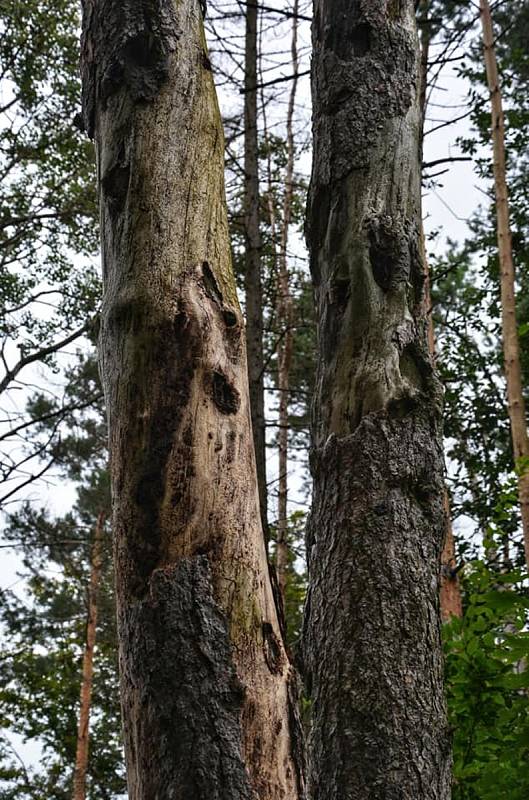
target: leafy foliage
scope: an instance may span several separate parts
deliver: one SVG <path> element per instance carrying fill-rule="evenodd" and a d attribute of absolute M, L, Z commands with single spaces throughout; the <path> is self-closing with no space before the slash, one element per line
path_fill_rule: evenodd
<path fill-rule="evenodd" d="M 87 331 L 97 306 L 101 286 L 94 257 L 98 249 L 94 149 L 77 125 L 80 96 L 78 65 L 79 6 L 71 0 L 59 0 L 51 10 L 37 0 L 24 3 L 8 0 L 0 6 L 0 72 L 2 92 L 0 103 L 0 387 L 4 412 L 0 431 L 4 454 L 0 462 L 0 504 L 9 500 L 33 479 L 25 480 L 32 457 L 48 456 L 48 467 L 52 466 L 48 445 L 58 441 L 61 414 L 55 417 L 57 427 L 48 443 L 37 436 L 31 417 L 24 412 L 22 398 L 28 398 L 36 384 L 48 395 L 50 378 L 55 383 L 54 394 L 60 396 L 60 374 L 66 357 L 57 355 Z"/>
<path fill-rule="evenodd" d="M 497 574 L 481 559 L 467 565 L 462 583 L 465 599 L 465 612 L 462 619 L 453 619 L 445 629 L 446 673 L 450 721 L 454 731 L 454 800 L 524 800 L 529 794 L 529 709 L 527 699 L 529 680 L 527 661 L 529 657 L 529 597 L 523 585 L 521 572 Z"/>

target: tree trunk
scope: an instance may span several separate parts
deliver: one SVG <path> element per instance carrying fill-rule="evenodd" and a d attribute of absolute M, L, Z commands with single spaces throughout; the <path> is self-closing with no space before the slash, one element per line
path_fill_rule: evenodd
<path fill-rule="evenodd" d="M 260 514 L 250 412 L 244 329 L 233 277 L 224 193 L 224 141 L 198 0 L 84 0 L 82 47 L 83 105 L 87 132 L 96 139 L 100 197 L 104 295 L 101 315 L 100 358 L 109 422 L 122 698 L 129 800 L 256 800 L 296 800 L 302 794 L 294 675 L 283 646 L 269 579 Z"/>
<path fill-rule="evenodd" d="M 73 784 L 73 800 L 84 800 L 86 793 L 86 781 L 89 751 L 89 722 L 92 690 L 94 650 L 96 639 L 97 613 L 97 599 L 102 563 L 102 553 L 103 527 L 105 515 L 102 511 L 97 518 L 91 557 L 91 570 L 88 594 L 88 610 L 86 632 L 86 643 L 83 658 L 78 733 Z"/>
<path fill-rule="evenodd" d="M 480 0 L 480 4 L 486 73 L 491 98 L 492 120 L 493 165 L 496 205 L 498 246 L 500 267 L 503 347 L 510 423 L 514 457 L 519 469 L 518 485 L 526 561 L 529 566 L 529 461 L 529 445 L 525 407 L 523 394 L 515 297 L 515 272 L 512 251 L 506 171 L 505 146 L 505 125 L 494 44 L 494 38 L 489 0 Z"/>
<path fill-rule="evenodd" d="M 308 234 L 318 314 L 318 368 L 314 411 L 311 465 L 314 482 L 313 506 L 307 536 L 309 587 L 304 629 L 304 660 L 314 708 L 311 738 L 310 795 L 314 800 L 384 798 L 448 800 L 450 793 L 450 746 L 443 692 L 443 672 L 439 617 L 439 571 L 444 529 L 443 510 L 442 392 L 429 355 L 424 307 L 424 268 L 420 251 L 420 158 L 419 55 L 413 1 L 352 3 L 341 0 L 315 0 L 313 30 L 314 154 L 308 218 Z"/>
<path fill-rule="evenodd" d="M 261 519 L 266 540 L 268 541 L 266 454 L 264 399 L 263 313 L 261 266 L 260 206 L 258 160 L 257 91 L 257 29 L 258 7 L 256 2 L 246 6 L 244 111 L 244 209 L 246 336 L 252 425 L 257 471 Z"/>
<path fill-rule="evenodd" d="M 449 622 L 452 616 L 461 617 L 463 612 L 459 578 L 456 568 L 455 550 L 449 493 L 445 483 L 443 489 L 443 502 L 445 514 L 445 526 L 444 541 L 441 558 L 440 600 L 441 616 L 442 622 Z M 425 121 L 427 105 L 428 63 L 431 39 L 431 30 L 428 18 L 430 7 L 430 0 L 422 0 L 419 7 L 423 20 L 420 41 L 420 78 L 419 105 L 421 116 L 421 164 L 423 160 L 423 146 Z M 432 313 L 431 286 L 429 266 L 427 256 L 424 223 L 421 217 L 420 233 L 421 249 L 424 264 L 425 276 L 424 296 L 425 310 L 428 322 L 428 347 L 433 364 L 435 365 L 437 352 L 435 332 Z"/>
<path fill-rule="evenodd" d="M 282 335 L 277 348 L 278 364 L 279 411 L 278 418 L 278 467 L 279 471 L 278 486 L 277 559 L 277 573 L 279 587 L 284 605 L 287 579 L 289 556 L 288 529 L 288 484 L 289 384 L 293 345 L 293 307 L 290 289 L 290 278 L 288 266 L 288 241 L 293 195 L 294 153 L 294 140 L 293 123 L 297 85 L 297 76 L 292 82 L 289 97 L 286 126 L 287 130 L 287 161 L 285 179 L 281 236 L 279 252 L 278 308 L 278 326 Z M 292 73 L 296 76 L 298 72 L 297 29 L 298 0 L 294 0 L 291 45 L 291 59 Z"/>
<path fill-rule="evenodd" d="M 457 568 L 451 511 L 450 498 L 446 483 L 443 483 L 444 535 L 444 540 L 441 555 L 440 596 L 441 622 L 449 622 L 453 616 L 462 617 L 463 610 L 460 583 Z M 425 276 L 424 301 L 428 324 L 428 346 L 433 365 L 435 365 L 437 353 L 436 340 L 432 314 L 432 306 L 430 286 L 430 276 L 425 245 L 425 239 L 423 223 L 421 219 L 420 239 L 421 243 L 421 252 L 424 260 Z"/>

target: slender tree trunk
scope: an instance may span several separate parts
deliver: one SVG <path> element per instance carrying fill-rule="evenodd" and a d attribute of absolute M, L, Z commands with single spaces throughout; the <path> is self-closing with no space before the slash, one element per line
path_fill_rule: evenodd
<path fill-rule="evenodd" d="M 444 493 L 444 505 L 446 521 L 445 536 L 441 559 L 441 580 L 440 595 L 441 617 L 443 622 L 449 622 L 454 616 L 459 618 L 463 616 L 462 598 L 455 554 L 455 546 L 452 523 L 450 500 L 448 492 L 445 486 Z"/>
<path fill-rule="evenodd" d="M 244 209 L 246 334 L 252 427 L 256 460 L 261 519 L 267 542 L 268 539 L 266 459 L 264 396 L 263 314 L 261 263 L 260 208 L 258 161 L 257 89 L 257 31 L 258 11 L 257 2 L 246 6 L 244 109 Z"/>
<path fill-rule="evenodd" d="M 424 307 L 424 269 L 420 249 L 420 155 L 419 56 L 413 1 L 352 3 L 341 0 L 315 0 L 313 30 L 314 159 L 309 203 L 308 230 L 318 315 L 318 362 L 311 461 L 315 490 L 307 538 L 309 588 L 304 627 L 304 660 L 314 708 L 311 737 L 310 796 L 315 800 L 398 798 L 405 800 L 448 800 L 450 793 L 450 742 L 445 710 L 439 616 L 439 568 L 444 529 L 441 424 L 442 392 L 429 355 Z"/>
<path fill-rule="evenodd" d="M 279 470 L 278 491 L 277 556 L 277 572 L 280 591 L 284 604 L 289 558 L 288 529 L 288 456 L 290 367 L 292 359 L 293 341 L 293 306 L 290 288 L 290 276 L 288 266 L 288 240 L 293 192 L 294 156 L 295 158 L 293 125 L 297 84 L 297 76 L 292 81 L 289 97 L 286 126 L 287 134 L 287 160 L 283 201 L 282 229 L 279 253 L 278 308 L 278 317 L 279 329 L 283 334 L 278 345 L 278 381 L 279 397 L 278 466 Z M 294 0 L 291 45 L 291 63 L 293 75 L 298 75 L 297 28 L 298 0 Z"/>
<path fill-rule="evenodd" d="M 102 511 L 98 517 L 96 524 L 91 559 L 91 570 L 88 594 L 88 608 L 85 651 L 83 657 L 78 733 L 73 785 L 73 800 L 84 800 L 86 793 L 86 782 L 89 752 L 89 722 L 92 690 L 94 650 L 96 639 L 97 613 L 98 608 L 97 603 L 98 592 L 102 563 L 102 552 L 103 528 L 105 515 Z"/>
<path fill-rule="evenodd" d="M 129 800 L 256 800 L 297 800 L 302 793 L 294 677 L 283 645 L 269 579 L 260 515 L 250 410 L 244 329 L 233 277 L 224 193 L 224 141 L 199 3 L 195 0 L 85 0 L 82 47 L 83 104 L 86 127 L 96 141 L 100 196 L 104 295 L 101 315 L 100 360 L 109 420 L 122 699 Z"/>
<path fill-rule="evenodd" d="M 516 462 L 529 458 L 529 443 L 524 399 L 523 395 L 515 295 L 515 277 L 509 216 L 508 192 L 506 178 L 505 139 L 505 125 L 494 44 L 494 37 L 489 0 L 480 0 L 480 4 L 486 73 L 491 99 L 492 121 L 493 165 L 496 205 L 498 246 L 500 267 L 503 346 L 510 423 L 514 457 Z M 521 464 L 518 485 L 526 561 L 529 566 L 529 464 Z"/>
<path fill-rule="evenodd" d="M 445 483 L 443 489 L 443 502 L 445 514 L 445 530 L 444 541 L 441 557 L 440 602 L 442 622 L 449 622 L 453 615 L 461 618 L 463 612 L 459 578 L 456 568 L 455 547 L 453 532 L 450 499 Z M 430 8 L 430 0 L 422 0 L 420 7 L 423 17 L 423 23 L 420 40 L 420 81 L 419 104 L 421 115 L 421 163 L 423 160 L 423 145 L 425 121 L 427 105 L 428 63 L 431 39 L 431 29 L 428 19 Z M 424 302 L 428 323 L 428 343 L 431 359 L 435 366 L 437 352 L 435 332 L 433 321 L 430 273 L 427 256 L 424 223 L 421 217 L 420 235 L 421 241 L 421 248 L 425 272 Z"/>
<path fill-rule="evenodd" d="M 462 617 L 463 610 L 460 583 L 457 568 L 450 499 L 446 483 L 443 483 L 443 505 L 445 522 L 444 535 L 444 541 L 441 556 L 440 600 L 441 618 L 443 622 L 449 622 L 453 616 Z M 435 366 L 437 353 L 436 340 L 432 314 L 432 306 L 430 286 L 430 276 L 425 245 L 424 227 L 421 219 L 421 251 L 423 256 L 425 271 L 425 286 L 424 290 L 425 312 L 428 322 L 428 346 L 432 362 Z"/>

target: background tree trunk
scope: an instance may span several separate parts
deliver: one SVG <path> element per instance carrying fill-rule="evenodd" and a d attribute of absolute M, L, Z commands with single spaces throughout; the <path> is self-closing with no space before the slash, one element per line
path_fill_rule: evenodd
<path fill-rule="evenodd" d="M 283 211 L 279 252 L 278 313 L 279 328 L 283 333 L 277 348 L 278 366 L 279 411 L 278 418 L 278 472 L 277 572 L 279 587 L 284 605 L 289 559 L 288 526 L 288 458 L 290 373 L 293 345 L 293 306 L 290 288 L 290 276 L 288 266 L 288 241 L 293 197 L 294 151 L 294 134 L 293 127 L 297 82 L 298 77 L 294 77 L 290 89 L 286 123 L 287 141 L 287 160 L 283 201 Z M 291 45 L 291 57 L 292 75 L 297 76 L 298 70 L 297 37 L 297 26 L 298 0 L 294 0 Z"/>
<path fill-rule="evenodd" d="M 284 649 L 270 585 L 260 515 L 250 413 L 244 330 L 233 278 L 224 194 L 224 141 L 199 4 L 196 0 L 84 1 L 82 50 L 83 108 L 88 133 L 96 139 L 100 195 L 104 296 L 101 316 L 100 359 L 109 419 L 122 698 L 129 793 L 130 800 L 212 800 L 297 799 L 302 792 L 293 673 Z"/>
<path fill-rule="evenodd" d="M 263 314 L 261 263 L 260 204 L 258 161 L 257 87 L 257 31 L 258 9 L 257 3 L 249 3 L 246 8 L 244 100 L 244 220 L 245 242 L 245 275 L 246 335 L 250 396 L 250 404 L 258 483 L 261 519 L 267 542 L 268 540 L 266 457 L 264 398 Z"/>
<path fill-rule="evenodd" d="M 311 744 L 310 793 L 313 800 L 363 800 L 367 797 L 446 800 L 450 797 L 450 747 L 443 693 L 443 671 L 439 624 L 439 568 L 444 529 L 441 424 L 442 391 L 431 364 L 424 311 L 424 269 L 420 249 L 420 154 L 419 57 L 413 2 L 352 4 L 343 0 L 315 0 L 313 31 L 314 154 L 308 220 L 308 233 L 319 323 L 318 362 L 311 464 L 314 481 L 314 497 L 307 538 L 310 589 L 306 608 L 304 647 L 306 673 L 313 700 Z"/>
<path fill-rule="evenodd" d="M 450 498 L 445 482 L 443 488 L 443 502 L 445 514 L 445 526 L 444 541 L 441 558 L 440 599 L 441 617 L 443 622 L 449 622 L 453 615 L 461 617 L 463 612 L 459 578 L 456 568 L 455 547 L 453 532 Z M 419 5 L 419 10 L 422 20 L 422 25 L 420 41 L 420 77 L 419 106 L 421 117 L 421 162 L 423 162 L 423 144 L 427 104 L 428 66 L 431 38 L 431 26 L 428 20 L 430 9 L 430 0 L 422 0 Z M 424 223 L 421 216 L 420 234 L 421 250 L 425 273 L 424 299 L 426 316 L 428 321 L 428 344 L 432 362 L 435 366 L 437 351 L 432 308 L 430 272 L 427 255 Z"/>
<path fill-rule="evenodd" d="M 505 371 L 512 442 L 515 462 L 529 460 L 529 444 L 525 406 L 523 394 L 515 295 L 515 272 L 512 252 L 505 156 L 505 125 L 497 65 L 494 46 L 494 38 L 489 0 L 479 0 L 483 33 L 484 55 L 487 79 L 491 97 L 492 121 L 493 165 L 496 206 L 498 247 L 500 270 L 503 345 Z M 529 566 L 529 463 L 516 464 L 519 468 L 518 485 L 526 562 Z"/>
<path fill-rule="evenodd" d="M 101 511 L 97 520 L 91 557 L 91 571 L 88 592 L 88 607 L 85 651 L 83 657 L 78 733 L 73 785 L 73 800 L 84 800 L 86 793 L 86 782 L 89 752 L 89 724 L 92 689 L 94 651 L 96 639 L 98 590 L 102 564 L 102 552 L 103 530 L 105 514 Z"/>

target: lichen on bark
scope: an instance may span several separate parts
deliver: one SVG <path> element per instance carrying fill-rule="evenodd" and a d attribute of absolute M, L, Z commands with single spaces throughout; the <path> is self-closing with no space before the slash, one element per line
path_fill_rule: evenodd
<path fill-rule="evenodd" d="M 122 698 L 129 796 L 133 800 L 252 798 L 298 800 L 303 794 L 302 770 L 297 762 L 297 714 L 292 694 L 295 676 L 283 644 L 270 584 L 260 517 L 250 417 L 244 329 L 231 262 L 224 189 L 224 142 L 199 3 L 195 0 L 84 0 L 82 48 L 83 102 L 86 130 L 95 137 L 100 191 L 103 288 L 99 351 L 109 424 Z"/>

